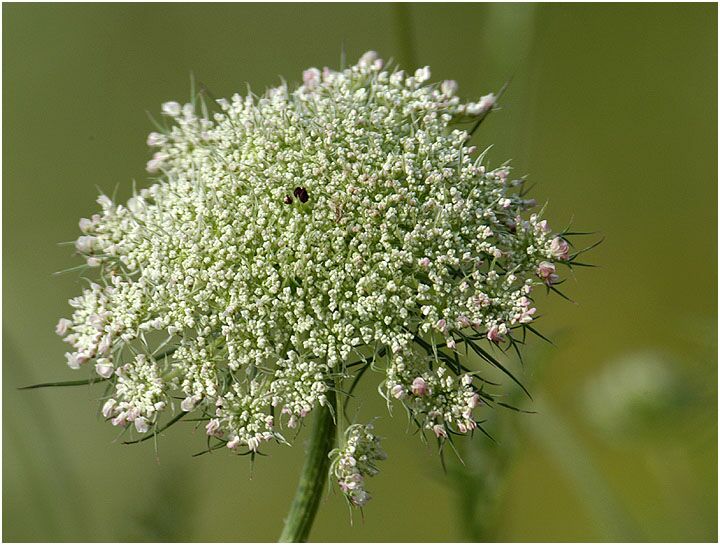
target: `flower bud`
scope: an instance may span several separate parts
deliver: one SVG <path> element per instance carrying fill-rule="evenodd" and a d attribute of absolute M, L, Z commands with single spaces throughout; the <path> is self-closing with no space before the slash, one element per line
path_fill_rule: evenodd
<path fill-rule="evenodd" d="M 260 443 L 260 440 L 256 437 L 252 437 L 248 439 L 247 444 L 249 449 L 255 452 L 256 452 L 259 447 Z"/>
<path fill-rule="evenodd" d="M 71 320 L 65 318 L 61 318 L 58 322 L 55 329 L 56 334 L 60 336 L 65 336 L 69 329 L 73 324 Z"/>
<path fill-rule="evenodd" d="M 411 387 L 411 390 L 414 395 L 421 397 L 428 393 L 428 387 L 426 381 L 422 377 L 418 377 L 413 380 Z"/>
<path fill-rule="evenodd" d="M 169 157 L 167 153 L 161 152 L 156 152 L 151 160 L 148 161 L 146 165 L 146 169 L 148 173 L 156 173 L 163 169 L 165 162 Z"/>
<path fill-rule="evenodd" d="M 112 337 L 110 334 L 106 334 L 101 340 L 97 348 L 97 353 L 101 355 L 105 355 L 110 350 L 112 343 Z"/>
<path fill-rule="evenodd" d="M 532 315 L 536 312 L 536 308 L 528 308 L 520 313 L 517 318 L 518 323 L 524 324 L 529 323 L 533 320 Z"/>
<path fill-rule="evenodd" d="M 116 404 L 117 403 L 115 399 L 108 399 L 103 406 L 102 411 L 102 415 L 106 418 L 110 418 L 113 414 L 114 412 L 114 408 Z"/>
<path fill-rule="evenodd" d="M 303 84 L 308 90 L 312 90 L 316 88 L 320 82 L 320 71 L 316 68 L 313 67 L 308 69 L 303 72 Z"/>
<path fill-rule="evenodd" d="M 451 96 L 455 94 L 458 89 L 458 83 L 454 80 L 446 80 L 442 82 L 440 89 L 442 93 L 445 95 Z"/>
<path fill-rule="evenodd" d="M 206 426 L 206 431 L 207 435 L 212 436 L 217 436 L 220 431 L 220 421 L 217 419 L 211 419 Z"/>
<path fill-rule="evenodd" d="M 86 254 L 92 252 L 97 237 L 84 235 L 79 237 L 75 242 L 75 246 L 78 251 Z"/>
<path fill-rule="evenodd" d="M 417 82 L 422 83 L 430 79 L 431 73 L 429 66 L 425 66 L 425 67 L 417 69 L 414 75 Z"/>
<path fill-rule="evenodd" d="M 65 356 L 67 360 L 67 365 L 72 369 L 79 369 L 82 364 L 88 361 L 89 357 L 84 354 L 78 353 L 66 353 Z"/>
<path fill-rule="evenodd" d="M 93 229 L 94 225 L 93 221 L 89 219 L 85 218 L 81 218 L 79 221 L 79 226 L 80 230 L 84 233 L 88 233 Z"/>
<path fill-rule="evenodd" d="M 96 200 L 97 203 L 104 209 L 108 209 L 112 207 L 113 206 L 113 202 L 112 201 L 108 196 L 104 195 L 100 195 Z"/>
<path fill-rule="evenodd" d="M 447 437 L 447 432 L 443 426 L 439 424 L 435 424 L 432 429 L 435 434 L 437 438 L 443 438 Z"/>
<path fill-rule="evenodd" d="M 396 384 L 396 385 L 392 387 L 390 391 L 392 396 L 396 398 L 397 399 L 402 399 L 406 394 L 404 387 L 399 384 Z"/>
<path fill-rule="evenodd" d="M 372 51 L 368 51 L 361 56 L 358 62 L 360 66 L 368 67 L 372 65 L 379 57 L 378 52 L 370 50 Z"/>
<path fill-rule="evenodd" d="M 144 201 L 142 197 L 133 197 L 128 200 L 127 207 L 133 214 L 137 214 L 143 210 L 144 206 Z"/>
<path fill-rule="evenodd" d="M 551 242 L 550 249 L 551 253 L 556 259 L 563 260 L 567 260 L 569 251 L 569 245 L 567 241 L 560 237 L 555 237 Z"/>
<path fill-rule="evenodd" d="M 110 421 L 113 426 L 125 426 L 127 423 L 127 419 L 128 413 L 126 412 L 122 412 Z"/>
<path fill-rule="evenodd" d="M 114 367 L 109 359 L 102 358 L 97 361 L 95 366 L 95 370 L 98 375 L 106 379 L 110 378 L 113 374 L 114 370 Z"/>
<path fill-rule="evenodd" d="M 191 103 L 187 103 L 182 106 L 182 113 L 184 116 L 186 120 L 191 120 L 195 118 L 195 109 L 193 104 Z"/>
<path fill-rule="evenodd" d="M 138 417 L 133 420 L 136 430 L 140 433 L 146 433 L 149 429 L 149 424 L 147 420 L 143 417 Z"/>
<path fill-rule="evenodd" d="M 492 93 L 482 96 L 479 103 L 479 107 L 481 112 L 485 112 L 493 107 L 496 101 L 496 96 Z"/>
<path fill-rule="evenodd" d="M 181 105 L 177 102 L 173 101 L 169 101 L 162 104 L 161 109 L 163 114 L 173 117 L 179 116 L 182 110 Z"/>
<path fill-rule="evenodd" d="M 544 280 L 547 285 L 551 285 L 555 283 L 559 280 L 559 276 L 555 274 L 556 268 L 554 264 L 546 261 L 544 261 L 539 264 L 537 271 L 538 276 Z"/>
<path fill-rule="evenodd" d="M 556 269 L 554 264 L 546 261 L 544 261 L 539 264 L 537 269 L 537 273 L 540 278 L 547 279 L 554 274 Z"/>
<path fill-rule="evenodd" d="M 487 331 L 487 338 L 491 341 L 497 343 L 501 342 L 503 339 L 498 326 L 494 325 Z"/>
<path fill-rule="evenodd" d="M 162 166 L 162 161 L 160 161 L 156 159 L 152 159 L 147 162 L 146 167 L 146 171 L 151 174 L 153 174 L 157 173 L 161 170 Z"/>
<path fill-rule="evenodd" d="M 147 138 L 147 145 L 152 147 L 161 146 L 167 142 L 167 137 L 161 133 L 155 132 L 150 132 Z"/>
<path fill-rule="evenodd" d="M 200 396 L 192 396 L 184 398 L 181 404 L 181 411 L 188 412 L 192 411 L 200 400 Z"/>

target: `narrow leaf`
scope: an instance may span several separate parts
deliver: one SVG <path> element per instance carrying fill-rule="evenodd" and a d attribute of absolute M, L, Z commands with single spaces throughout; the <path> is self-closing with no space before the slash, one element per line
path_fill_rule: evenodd
<path fill-rule="evenodd" d="M 135 444 L 143 442 L 156 436 L 164 431 L 176 423 L 189 413 L 184 411 L 179 413 L 170 420 L 163 426 L 160 428 L 155 430 L 154 433 L 147 435 L 137 440 L 129 441 L 124 441 L 123 444 Z"/>
<path fill-rule="evenodd" d="M 531 414 L 537 414 L 537 412 L 528 410 L 520 409 L 511 405 L 498 401 L 496 401 L 497 404 L 501 406 L 520 413 Z"/>
<path fill-rule="evenodd" d="M 19 387 L 18 390 L 25 390 L 42 388 L 53 387 L 64 387 L 86 385 L 90 385 L 107 381 L 108 379 L 99 378 L 101 379 L 85 379 L 70 381 L 52 382 L 36 384 L 23 387 Z"/>
<path fill-rule="evenodd" d="M 531 326 L 527 324 L 525 324 L 525 328 L 533 333 L 548 343 L 553 346 L 556 346 L 553 342 L 543 335 L 541 333 Z"/>
<path fill-rule="evenodd" d="M 469 342 L 470 347 L 482 358 L 499 369 L 518 385 L 531 400 L 532 396 L 522 383 L 504 366 L 495 358 L 490 354 L 475 343 Z"/>

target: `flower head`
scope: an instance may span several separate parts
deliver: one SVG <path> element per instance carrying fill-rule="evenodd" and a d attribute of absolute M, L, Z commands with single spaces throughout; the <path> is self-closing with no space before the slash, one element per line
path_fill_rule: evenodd
<path fill-rule="evenodd" d="M 373 425 L 353 424 L 346 431 L 343 446 L 331 452 L 330 457 L 332 458 L 331 471 L 349 502 L 354 506 L 363 507 L 371 498 L 365 487 L 365 478 L 375 476 L 379 471 L 376 465 L 378 461 L 385 460 L 387 456 L 380 446 L 380 439 L 374 434 Z"/>
<path fill-rule="evenodd" d="M 158 180 L 122 204 L 101 195 L 101 212 L 81 221 L 76 247 L 97 278 L 71 302 L 72 316 L 59 322 L 56 330 L 74 349 L 66 355 L 69 367 L 79 368 L 93 361 L 95 372 L 111 384 L 111 393 L 101 412 L 116 426 L 131 426 L 140 434 L 156 428 L 163 412 L 192 412 L 205 421 L 209 439 L 234 450 L 260 451 L 269 441 L 285 442 L 282 426 L 292 427 L 342 389 L 342 382 L 370 366 L 380 374 L 381 393 L 394 402 L 404 404 L 417 424 L 443 441 L 450 433 L 472 433 L 481 399 L 490 396 L 456 362 L 460 343 L 502 342 L 534 318 L 533 286 L 555 282 L 555 262 L 568 260 L 567 241 L 552 234 L 545 219 L 526 213 L 531 204 L 519 194 L 507 166 L 490 170 L 469 144 L 469 128 L 493 108 L 497 99 L 491 93 L 474 102 L 462 102 L 455 81 L 433 84 L 428 66 L 410 75 L 386 68 L 376 52 L 367 52 L 355 65 L 341 71 L 307 69 L 297 89 L 283 84 L 260 97 L 235 95 L 218 101 L 219 111 L 212 116 L 200 115 L 192 103 L 166 102 L 161 108 L 172 128 L 163 133 L 151 133 L 147 142 L 157 150 L 147 166 Z M 368 498 L 363 482 L 384 455 L 369 427 L 351 425 L 335 461 L 335 475 L 353 504 L 362 506 Z"/>

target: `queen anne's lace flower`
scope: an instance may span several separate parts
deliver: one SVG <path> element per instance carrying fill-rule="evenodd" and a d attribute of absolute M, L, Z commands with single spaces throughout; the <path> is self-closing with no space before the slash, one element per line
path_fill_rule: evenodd
<path fill-rule="evenodd" d="M 196 411 L 207 418 L 207 434 L 231 448 L 256 451 L 269 439 L 284 441 L 279 428 L 296 425 L 334 391 L 343 392 L 342 381 L 369 363 L 382 373 L 380 393 L 407 406 L 414 421 L 441 439 L 452 433 L 467 433 L 476 427 L 474 411 L 487 396 L 474 382 L 475 375 L 452 363 L 459 344 L 482 340 L 500 344 L 534 319 L 533 286 L 558 282 L 554 263 L 570 260 L 568 242 L 552 233 L 544 219 L 524 213 L 535 204 L 522 197 L 507 165 L 491 171 L 468 143 L 470 128 L 493 108 L 497 97 L 488 94 L 476 102 L 461 102 L 454 80 L 431 84 L 428 66 L 410 75 L 386 68 L 373 51 L 343 71 L 308 69 L 295 90 L 283 84 L 258 97 L 251 95 L 218 100 L 219 112 L 209 115 L 204 104 L 168 102 L 161 107 L 168 129 L 150 134 L 148 144 L 157 149 L 147 168 L 158 180 L 121 205 L 103 194 L 98 200 L 101 212 L 81 221 L 76 247 L 97 279 L 71 302 L 73 317 L 60 320 L 56 329 L 74 349 L 66 355 L 72 369 L 93 363 L 95 372 L 114 386 L 102 413 L 116 426 L 133 425 L 139 433 L 155 429 L 162 411 Z M 380 451 L 367 428 L 351 427 L 334 471 L 355 505 L 367 501 L 361 479 L 372 472 Z M 351 443 L 368 447 L 367 462 L 350 465 Z"/>

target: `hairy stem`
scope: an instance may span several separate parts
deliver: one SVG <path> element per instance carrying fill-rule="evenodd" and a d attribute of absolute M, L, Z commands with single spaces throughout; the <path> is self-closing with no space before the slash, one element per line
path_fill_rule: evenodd
<path fill-rule="evenodd" d="M 306 542 L 317 512 L 329 469 L 330 462 L 328 455 L 334 444 L 335 424 L 333 413 L 336 404 L 334 396 L 328 396 L 329 406 L 323 406 L 316 409 L 315 421 L 309 441 L 305 463 L 303 467 L 299 483 L 284 526 L 279 542 Z"/>

